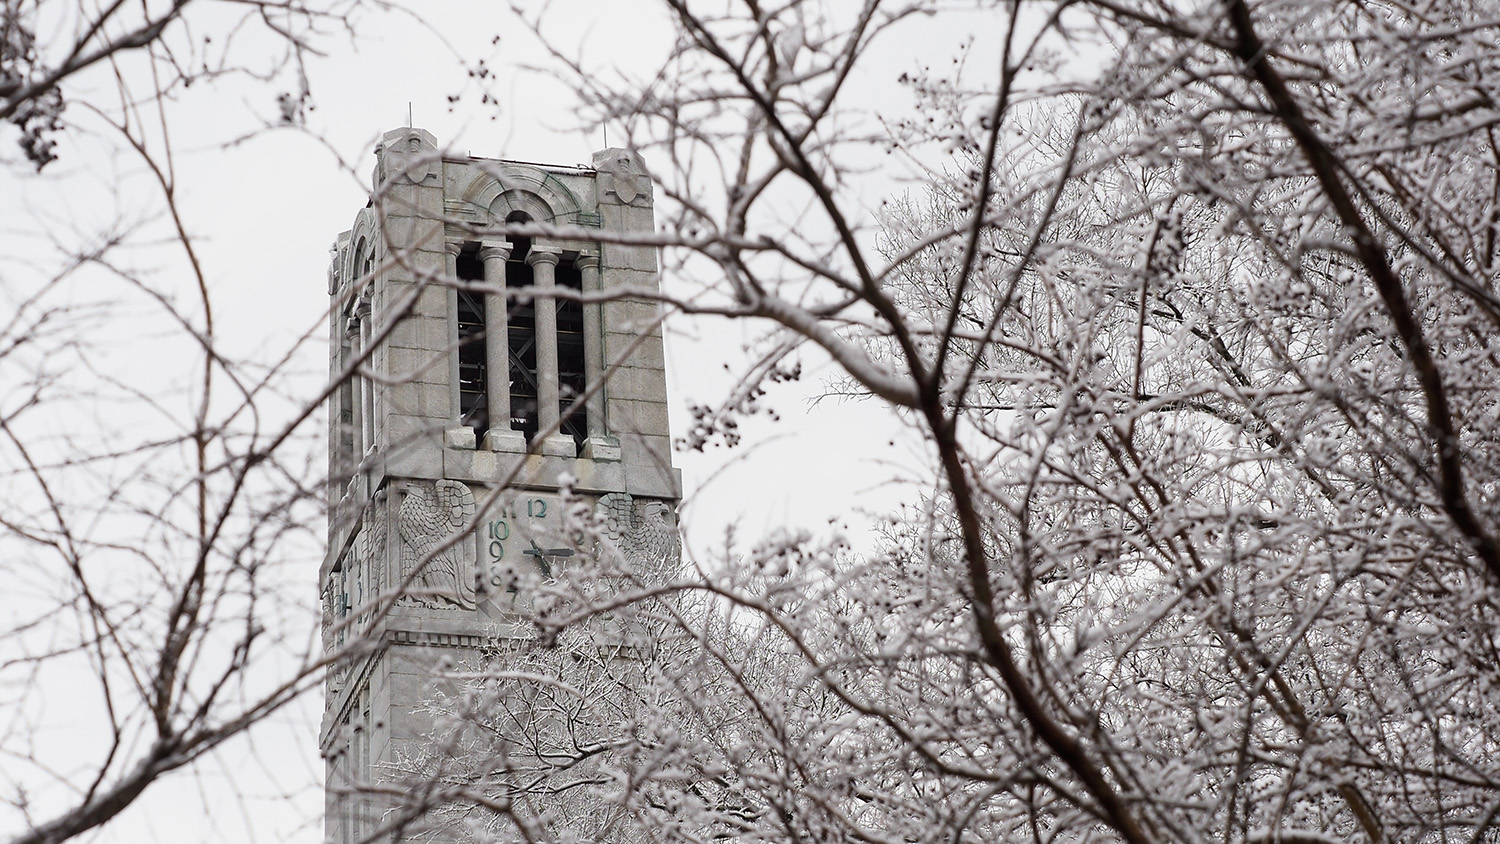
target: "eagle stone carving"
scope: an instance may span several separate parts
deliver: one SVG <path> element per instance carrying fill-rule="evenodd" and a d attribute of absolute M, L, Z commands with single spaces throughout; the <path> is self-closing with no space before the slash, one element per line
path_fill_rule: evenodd
<path fill-rule="evenodd" d="M 468 534 L 476 512 L 475 498 L 467 486 L 457 481 L 443 479 L 430 484 L 423 482 L 406 482 L 397 490 L 401 498 L 397 511 L 397 528 L 401 541 L 401 579 L 409 585 L 402 600 L 430 607 L 452 606 L 472 610 L 476 605 L 475 582 L 475 544 Z"/>
<path fill-rule="evenodd" d="M 597 506 L 604 529 L 604 538 L 637 567 L 656 568 L 673 563 L 680 552 L 674 516 L 669 505 L 663 502 L 650 500 L 638 501 L 624 493 L 610 493 L 600 498 Z"/>

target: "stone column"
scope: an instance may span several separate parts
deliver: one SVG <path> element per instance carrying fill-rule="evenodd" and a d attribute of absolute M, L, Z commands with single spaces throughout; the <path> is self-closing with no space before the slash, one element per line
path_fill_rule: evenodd
<path fill-rule="evenodd" d="M 552 294 L 555 289 L 555 269 L 560 260 L 561 251 L 534 243 L 527 256 L 527 263 L 533 268 L 535 296 L 536 355 L 538 392 L 538 431 L 556 430 L 560 417 L 559 374 L 556 320 L 557 302 Z M 558 432 L 545 438 L 538 449 L 540 453 L 555 456 L 576 456 L 572 438 Z"/>
<path fill-rule="evenodd" d="M 602 381 L 604 373 L 602 315 L 603 304 L 599 302 L 586 302 L 583 306 L 584 360 L 586 389 L 593 392 L 586 404 L 587 418 L 587 437 L 584 443 L 582 457 L 598 460 L 620 460 L 620 446 L 618 441 L 608 436 L 605 420 L 606 392 Z M 579 255 L 577 264 L 581 274 L 582 290 L 586 298 L 596 298 L 602 290 L 601 265 L 599 255 Z"/>
<path fill-rule="evenodd" d="M 511 429 L 511 413 L 509 371 L 508 303 L 506 293 L 506 264 L 512 252 L 512 245 L 507 241 L 485 243 L 478 254 L 484 265 L 485 297 L 486 400 L 488 417 L 488 427 L 483 446 L 491 451 L 524 452 L 526 445 L 523 433 Z"/>

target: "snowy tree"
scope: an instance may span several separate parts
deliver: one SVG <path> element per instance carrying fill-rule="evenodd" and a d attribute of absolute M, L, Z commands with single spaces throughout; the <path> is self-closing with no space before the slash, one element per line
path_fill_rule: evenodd
<path fill-rule="evenodd" d="M 766 326 L 765 351 L 725 399 L 699 407 L 683 448 L 729 443 L 805 360 L 832 360 L 841 376 L 824 388 L 897 409 L 924 441 L 933 483 L 891 522 L 879 554 L 793 532 L 751 539 L 716 556 L 652 559 L 600 553 L 601 529 L 582 513 L 571 525 L 593 563 L 564 571 L 534 614 L 535 648 L 451 670 L 430 708 L 451 741 L 412 763 L 388 829 L 431 819 L 480 840 L 761 841 L 1487 841 L 1500 815 L 1496 695 L 1497 473 L 1496 382 L 1497 10 L 1486 3 L 1325 4 L 1240 0 L 1174 4 L 1097 0 L 1065 4 L 664 0 L 678 37 L 652 73 L 616 72 L 570 46 L 577 20 L 550 18 L 544 4 L 514 4 L 580 99 L 583 119 L 641 152 L 655 180 L 664 264 L 663 302 L 678 318 L 725 317 Z M 113 414 L 86 440 L 67 414 L 158 407 L 100 351 L 117 314 L 20 295 L 0 355 L 16 371 L 0 419 L 6 440 L 8 570 L 29 611 L 6 619 L 8 711 L 5 799 L 27 826 L 20 841 L 62 840 L 106 823 L 160 777 L 199 758 L 314 683 L 319 658 L 298 641 L 262 662 L 266 630 L 280 630 L 273 573 L 307 542 L 325 487 L 296 443 L 323 387 L 280 406 L 281 369 L 239 365 L 219 351 L 209 302 L 172 299 L 143 271 L 119 277 L 194 349 L 194 378 L 160 420 Z M 109 4 L 145 17 L 92 27 L 53 53 L 27 3 L 5 4 L 0 120 L 19 128 L 26 166 L 47 165 L 67 102 L 56 82 L 121 54 L 146 50 L 157 68 L 199 68 L 152 47 L 187 4 Z M 59 677 L 91 677 L 104 737 L 84 770 L 51 771 L 29 728 Z M 138 116 L 189 76 L 168 75 L 106 119 L 149 163 L 168 164 L 166 140 Z M 907 49 L 935 31 L 974 33 L 973 45 L 925 66 Z M 267 14 L 295 69 L 305 31 Z M 203 282 L 187 231 L 168 213 L 191 278 Z M 294 83 L 273 116 L 296 123 L 304 96 Z M 341 18 L 256 2 L 308 26 Z M 113 271 L 110 239 L 75 262 Z M 171 210 L 174 170 L 146 165 Z M 502 229 L 519 237 L 551 233 L 529 223 Z M 40 807 L 31 794 L 41 779 L 56 786 Z"/>
<path fill-rule="evenodd" d="M 699 593 L 710 609 L 671 622 L 723 668 L 697 677 L 659 714 L 710 770 L 651 777 L 645 760 L 662 730 L 637 730 L 615 758 L 606 793 L 643 841 L 721 836 L 781 841 L 1489 841 L 1498 813 L 1496 723 L 1496 367 L 1496 10 L 1479 4 L 1125 3 L 700 4 L 669 0 L 679 40 L 656 76 L 623 82 L 558 46 L 559 68 L 599 119 L 643 150 L 670 208 L 660 240 L 668 256 L 667 296 L 677 311 L 764 322 L 769 353 L 721 407 L 700 409 L 687 448 L 736 437 L 738 417 L 763 407 L 762 383 L 803 355 L 831 358 L 844 379 L 829 387 L 901 409 L 926 440 L 936 484 L 893 528 L 887 554 L 865 559 L 797 537 L 768 540 L 746 558 L 697 562 L 672 588 Z M 971 28 L 979 38 L 948 67 L 904 67 L 890 58 L 931 19 Z M 869 114 L 860 87 L 873 74 L 900 75 L 914 108 Z M 864 191 L 895 160 L 916 182 L 875 215 Z M 701 799 L 714 775 L 731 784 L 732 802 Z M 527 18 L 558 45 L 561 21 Z"/>

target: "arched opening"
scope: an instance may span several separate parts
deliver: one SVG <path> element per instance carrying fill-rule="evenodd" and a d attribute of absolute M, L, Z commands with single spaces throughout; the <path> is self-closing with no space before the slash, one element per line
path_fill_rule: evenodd
<path fill-rule="evenodd" d="M 355 436 L 356 424 L 354 407 L 356 392 L 354 382 L 356 376 L 352 375 L 343 379 L 337 389 L 337 448 L 338 464 L 335 470 L 340 476 L 351 475 L 355 467 Z M 353 359 L 355 349 L 348 326 L 349 316 L 344 313 L 336 314 L 345 324 L 338 327 L 339 347 L 339 369 L 347 367 Z"/>
<path fill-rule="evenodd" d="M 576 448 L 581 449 L 588 430 L 585 407 L 580 400 L 586 388 L 583 305 L 577 298 L 561 297 L 539 300 L 526 296 L 523 291 L 535 286 L 535 273 L 527 260 L 533 244 L 526 236 L 511 236 L 512 250 L 507 266 L 506 285 L 511 294 L 508 326 L 511 370 L 510 374 L 512 429 L 523 433 L 529 443 L 534 439 L 540 427 L 538 373 L 537 307 L 552 307 L 555 313 L 559 405 L 558 412 L 563 418 L 561 431 L 573 439 Z M 583 277 L 573 260 L 563 260 L 555 267 L 556 286 L 581 294 Z M 512 223 L 531 222 L 526 212 L 514 211 L 505 220 Z"/>
<path fill-rule="evenodd" d="M 360 237 L 356 243 L 349 268 L 352 278 L 346 279 L 344 295 L 348 297 L 341 312 L 339 359 L 340 368 L 346 368 L 359 358 L 363 350 L 362 326 L 358 308 L 358 296 L 367 282 L 372 262 L 370 246 L 366 238 Z M 362 377 L 356 372 L 345 378 L 338 386 L 337 429 L 338 454 L 340 459 L 339 472 L 346 475 L 353 473 L 368 443 L 361 442 L 363 402 L 365 387 Z"/>
<path fill-rule="evenodd" d="M 570 453 L 554 441 L 544 445 L 543 452 L 557 456 L 581 453 L 587 440 L 589 427 L 583 396 L 587 387 L 586 311 L 580 299 L 584 277 L 576 259 L 564 258 L 556 248 L 544 243 L 540 247 L 525 235 L 508 234 L 506 246 L 467 242 L 457 246 L 455 258 L 456 396 L 461 424 L 473 430 L 475 444 L 490 442 L 488 447 L 504 450 L 535 441 L 542 427 L 560 423 L 560 432 L 573 441 Z M 528 213 L 514 210 L 505 220 L 509 223 L 531 222 Z M 504 288 L 504 307 L 493 297 L 501 291 L 481 286 L 487 281 Z M 499 267 L 491 263 L 504 254 L 503 281 L 494 275 Z M 551 292 L 538 297 L 538 278 Z M 555 402 L 556 407 L 541 407 L 541 401 Z"/>

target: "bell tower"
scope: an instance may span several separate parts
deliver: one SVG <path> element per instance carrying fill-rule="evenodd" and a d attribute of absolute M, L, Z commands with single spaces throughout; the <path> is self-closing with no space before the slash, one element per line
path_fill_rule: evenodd
<path fill-rule="evenodd" d="M 370 201 L 335 243 L 329 276 L 331 369 L 328 552 L 321 569 L 324 645 L 330 659 L 321 745 L 327 762 L 327 841 L 460 840 L 422 816 L 423 804 L 404 799 L 418 767 L 444 739 L 432 703 L 447 668 L 503 667 L 506 656 L 537 636 L 533 600 L 564 571 L 589 566 L 601 547 L 581 534 L 579 520 L 600 526 L 615 554 L 654 556 L 653 566 L 676 554 L 675 516 L 681 479 L 671 463 L 655 249 L 642 237 L 654 231 L 652 186 L 639 157 L 623 148 L 600 151 L 589 166 L 560 166 L 446 155 L 422 128 L 387 131 L 377 149 Z"/>

